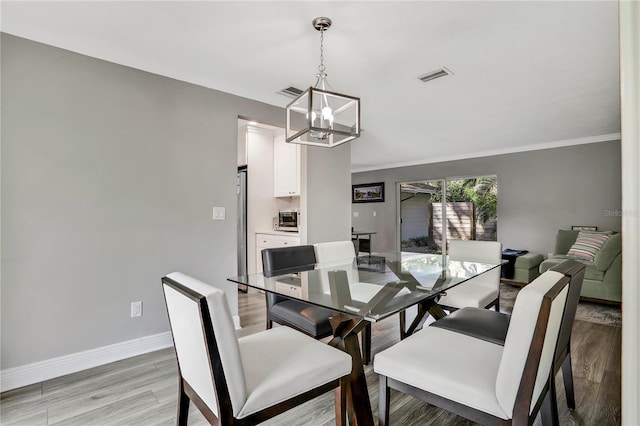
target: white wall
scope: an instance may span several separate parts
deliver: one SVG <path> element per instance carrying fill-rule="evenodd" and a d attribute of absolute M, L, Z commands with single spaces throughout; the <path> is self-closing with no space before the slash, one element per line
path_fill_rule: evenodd
<path fill-rule="evenodd" d="M 640 267 L 638 263 L 640 256 L 640 125 L 640 50 L 640 2 L 622 1 L 619 8 L 620 24 L 620 42 L 622 149 L 623 224 L 623 301 L 622 356 L 622 425 L 640 425 L 640 406 L 637 399 L 640 394 Z"/>
<path fill-rule="evenodd" d="M 272 229 L 272 219 L 278 210 L 277 199 L 273 197 L 274 190 L 273 131 L 252 127 L 248 127 L 243 130 L 248 132 L 247 145 L 248 162 L 247 173 L 247 251 L 248 269 L 249 273 L 256 273 L 256 251 L 255 234 L 257 230 L 267 231 Z"/>

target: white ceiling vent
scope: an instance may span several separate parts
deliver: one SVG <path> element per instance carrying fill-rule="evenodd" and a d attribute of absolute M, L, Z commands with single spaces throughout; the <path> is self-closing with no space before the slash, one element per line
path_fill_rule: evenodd
<path fill-rule="evenodd" d="M 293 86 L 289 86 L 276 92 L 277 93 L 294 99 L 304 92 L 304 90 L 299 89 Z"/>
<path fill-rule="evenodd" d="M 422 75 L 421 75 L 417 77 L 420 81 L 425 82 L 433 80 L 442 77 L 446 76 L 450 74 L 454 74 L 452 71 L 445 67 L 442 68 Z"/>

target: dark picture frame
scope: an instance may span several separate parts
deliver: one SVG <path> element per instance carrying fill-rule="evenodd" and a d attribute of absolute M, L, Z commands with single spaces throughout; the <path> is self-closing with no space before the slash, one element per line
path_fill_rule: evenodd
<path fill-rule="evenodd" d="M 373 183 L 352 185 L 352 203 L 361 203 L 380 202 L 384 202 L 385 198 L 384 189 L 384 182 L 376 182 L 378 183 Z"/>
<path fill-rule="evenodd" d="M 579 225 L 575 225 L 571 227 L 572 230 L 587 231 L 597 231 L 597 226 L 587 226 Z"/>

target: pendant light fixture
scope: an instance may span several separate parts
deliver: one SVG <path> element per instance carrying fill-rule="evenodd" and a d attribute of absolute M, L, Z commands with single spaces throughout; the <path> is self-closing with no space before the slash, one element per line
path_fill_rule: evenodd
<path fill-rule="evenodd" d="M 326 17 L 319 17 L 312 21 L 313 27 L 320 32 L 320 64 L 318 68 L 317 80 L 314 87 L 310 87 L 299 96 L 286 107 L 286 142 L 317 146 L 333 147 L 360 137 L 360 98 L 337 93 L 332 91 L 327 81 L 324 62 L 324 32 L 331 28 L 332 20 Z"/>

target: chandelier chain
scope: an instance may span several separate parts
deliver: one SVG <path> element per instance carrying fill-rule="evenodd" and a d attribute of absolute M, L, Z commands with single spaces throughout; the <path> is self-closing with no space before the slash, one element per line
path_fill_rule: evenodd
<path fill-rule="evenodd" d="M 321 77 L 325 75 L 325 70 L 326 68 L 324 64 L 324 54 L 323 56 L 324 48 L 323 42 L 324 40 L 324 29 L 320 29 L 320 64 L 318 67 L 318 69 L 321 75 Z"/>

